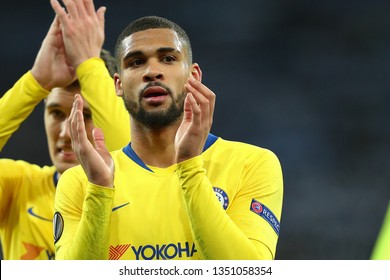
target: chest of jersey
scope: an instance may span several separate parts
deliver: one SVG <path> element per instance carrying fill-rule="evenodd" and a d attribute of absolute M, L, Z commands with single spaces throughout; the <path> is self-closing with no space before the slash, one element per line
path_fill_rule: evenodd
<path fill-rule="evenodd" d="M 125 156 L 119 156 L 115 165 L 117 168 L 115 174 L 115 195 L 111 218 L 110 247 L 110 258 L 117 259 L 199 259 L 192 236 L 190 223 L 178 177 L 173 166 L 169 168 L 148 170 Z M 227 210 L 239 188 L 242 169 L 236 162 L 231 162 L 224 157 L 220 160 L 211 160 L 205 155 L 204 160 L 204 167 L 216 196 L 223 208 Z"/>
<path fill-rule="evenodd" d="M 7 210 L 7 215 L 1 229 L 1 233 L 3 244 L 4 257 L 7 259 L 23 259 L 27 260 L 42 259 L 46 260 L 50 259 L 54 259 L 54 254 L 53 231 L 52 220 L 54 212 L 54 201 L 55 189 L 52 183 L 52 174 L 46 174 L 42 172 L 24 172 L 32 175 L 28 176 L 24 175 L 21 180 L 13 182 L 13 187 L 17 192 L 17 196 L 15 196 Z"/>
<path fill-rule="evenodd" d="M 149 259 L 196 258 L 196 250 L 191 235 L 191 231 L 185 207 L 178 180 L 174 170 L 170 170 L 164 173 L 153 173 L 134 166 L 130 168 L 115 173 L 115 184 L 116 190 L 111 219 L 110 248 L 110 258 L 137 259 Z"/>

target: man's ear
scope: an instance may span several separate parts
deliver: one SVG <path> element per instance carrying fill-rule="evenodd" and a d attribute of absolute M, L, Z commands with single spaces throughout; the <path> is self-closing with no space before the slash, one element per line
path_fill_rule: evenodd
<path fill-rule="evenodd" d="M 191 76 L 196 80 L 200 82 L 201 82 L 202 78 L 202 72 L 199 65 L 197 63 L 193 63 L 195 64 L 192 64 L 191 69 Z"/>
<path fill-rule="evenodd" d="M 115 73 L 113 77 L 114 79 L 115 87 L 116 91 L 116 95 L 120 97 L 123 95 L 122 83 L 120 79 L 120 77 L 118 73 Z"/>

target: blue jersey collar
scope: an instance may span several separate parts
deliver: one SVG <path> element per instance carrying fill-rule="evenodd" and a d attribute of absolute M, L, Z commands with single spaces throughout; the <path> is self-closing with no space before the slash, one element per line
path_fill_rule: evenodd
<path fill-rule="evenodd" d="M 138 156 L 134 151 L 131 146 L 131 141 L 128 145 L 123 148 L 123 152 L 131 159 L 140 166 L 145 169 L 149 171 L 153 172 Z M 218 138 L 218 137 L 210 133 L 209 133 L 208 137 L 204 146 L 203 151 L 204 152 L 211 146 L 213 145 Z"/>

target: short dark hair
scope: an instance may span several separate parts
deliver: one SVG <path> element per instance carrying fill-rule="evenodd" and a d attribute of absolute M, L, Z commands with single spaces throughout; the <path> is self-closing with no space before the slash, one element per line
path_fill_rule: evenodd
<path fill-rule="evenodd" d="M 100 54 L 100 58 L 104 60 L 105 65 L 109 72 L 111 77 L 117 72 L 118 72 L 117 66 L 115 58 L 108 50 L 104 49 L 102 49 Z"/>
<path fill-rule="evenodd" d="M 187 59 L 190 65 L 192 62 L 192 53 L 191 44 L 188 36 L 184 30 L 177 24 L 165 18 L 160 17 L 156 16 L 145 16 L 134 21 L 127 26 L 120 34 L 117 40 L 115 48 L 115 55 L 117 63 L 117 68 L 120 69 L 122 54 L 122 41 L 126 38 L 132 34 L 137 32 L 142 31 L 149 29 L 156 29 L 161 28 L 166 29 L 170 29 L 176 32 L 180 40 L 183 42 L 187 52 Z"/>

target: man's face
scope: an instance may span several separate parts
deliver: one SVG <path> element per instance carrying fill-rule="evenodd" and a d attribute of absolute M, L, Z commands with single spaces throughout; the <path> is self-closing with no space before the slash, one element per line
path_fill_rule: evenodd
<path fill-rule="evenodd" d="M 53 165 L 56 167 L 57 171 L 61 174 L 67 169 L 76 165 L 79 163 L 75 153 L 73 152 L 72 148 L 70 135 L 67 126 L 67 120 L 71 111 L 75 94 L 81 91 L 77 88 L 70 90 L 62 88 L 54 88 L 48 96 L 45 102 L 45 107 L 44 120 L 49 152 Z M 88 105 L 84 100 L 84 120 L 87 133 L 89 139 L 92 140 L 92 134 L 93 124 L 90 110 Z"/>
<path fill-rule="evenodd" d="M 184 84 L 186 83 L 190 73 L 191 67 L 187 60 L 187 53 L 185 47 L 178 37 L 175 31 L 168 29 L 150 29 L 137 32 L 122 40 L 123 55 L 121 63 L 121 75 L 116 81 L 117 94 L 123 97 L 127 109 L 134 119 L 148 127 L 153 128 L 162 128 L 178 121 L 182 115 L 185 96 Z"/>

